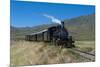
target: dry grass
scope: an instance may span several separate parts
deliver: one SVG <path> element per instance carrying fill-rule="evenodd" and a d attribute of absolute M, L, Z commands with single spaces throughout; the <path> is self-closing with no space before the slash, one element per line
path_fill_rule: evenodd
<path fill-rule="evenodd" d="M 88 52 L 95 51 L 95 41 L 76 41 L 75 43 L 76 47 L 83 51 Z"/>
<path fill-rule="evenodd" d="M 61 48 L 58 46 L 51 45 L 47 43 L 39 42 L 35 42 L 21 41 L 11 41 L 11 66 L 27 65 L 31 65 L 44 64 L 54 64 L 65 63 L 80 62 L 86 61 L 85 59 L 77 55 L 72 53 L 73 52 L 68 51 L 70 50 L 66 48 Z"/>

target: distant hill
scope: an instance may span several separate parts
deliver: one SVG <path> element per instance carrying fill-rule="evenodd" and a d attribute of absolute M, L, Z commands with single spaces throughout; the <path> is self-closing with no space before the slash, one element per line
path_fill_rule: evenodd
<path fill-rule="evenodd" d="M 72 35 L 73 36 L 75 40 L 95 40 L 95 14 L 93 14 L 91 15 L 83 16 L 71 19 L 67 20 L 67 19 L 64 20 L 65 24 L 65 26 L 68 30 L 71 36 Z M 33 27 L 22 27 L 18 28 L 11 26 L 11 31 L 10 29 L 11 33 L 11 39 L 24 39 L 24 37 L 27 33 L 28 34 L 40 31 L 45 29 L 49 27 L 57 25 L 58 24 L 44 24 L 42 25 L 41 25 Z"/>
<path fill-rule="evenodd" d="M 65 20 L 65 25 L 66 27 L 69 31 L 72 36 L 77 40 L 95 40 L 95 14 L 90 15 L 84 16 L 83 16 L 75 18 L 69 20 Z"/>

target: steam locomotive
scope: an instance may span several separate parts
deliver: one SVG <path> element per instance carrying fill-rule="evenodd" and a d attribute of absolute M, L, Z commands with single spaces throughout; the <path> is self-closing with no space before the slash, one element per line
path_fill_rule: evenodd
<path fill-rule="evenodd" d="M 75 47 L 74 42 L 72 39 L 72 36 L 69 36 L 69 34 L 67 30 L 66 30 L 64 26 L 64 22 L 61 22 L 61 24 L 56 26 L 53 26 L 47 29 L 43 30 L 39 32 L 33 33 L 25 36 L 25 39 L 28 41 L 37 41 L 50 42 L 54 44 L 59 46 L 60 44 L 60 46 L 69 47 Z"/>

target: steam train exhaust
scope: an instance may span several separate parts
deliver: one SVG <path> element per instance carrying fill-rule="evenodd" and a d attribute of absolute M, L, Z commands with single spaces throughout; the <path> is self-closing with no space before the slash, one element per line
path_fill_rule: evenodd
<path fill-rule="evenodd" d="M 46 14 L 44 14 L 42 15 L 50 19 L 51 19 L 52 22 L 57 23 L 60 25 L 61 25 L 62 29 L 66 28 L 64 26 L 64 22 L 58 19 L 53 16 Z"/>
<path fill-rule="evenodd" d="M 50 19 L 51 19 L 52 22 L 57 23 L 61 25 L 61 21 L 53 16 L 46 14 L 42 15 Z"/>

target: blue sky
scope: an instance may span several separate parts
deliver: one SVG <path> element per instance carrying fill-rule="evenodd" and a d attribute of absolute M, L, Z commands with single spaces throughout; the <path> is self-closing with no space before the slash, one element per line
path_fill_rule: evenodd
<path fill-rule="evenodd" d="M 94 14 L 95 12 L 95 6 L 86 5 L 82 5 L 66 4 L 49 3 L 35 2 L 30 2 L 16 1 L 12 0 L 11 3 L 11 25 L 17 27 L 22 27 L 31 26 L 35 26 L 43 24 L 50 24 L 51 22 L 51 20 L 43 16 L 43 14 L 47 14 L 55 17 L 60 20 L 75 18 L 76 17 L 90 14 Z"/>

